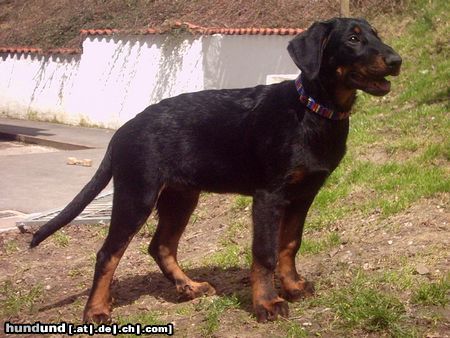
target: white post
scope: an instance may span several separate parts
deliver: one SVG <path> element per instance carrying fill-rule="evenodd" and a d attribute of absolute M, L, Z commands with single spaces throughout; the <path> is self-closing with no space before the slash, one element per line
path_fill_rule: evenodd
<path fill-rule="evenodd" d="M 350 17 L 350 11 L 349 4 L 349 0 L 340 0 L 340 16 L 343 17 Z"/>

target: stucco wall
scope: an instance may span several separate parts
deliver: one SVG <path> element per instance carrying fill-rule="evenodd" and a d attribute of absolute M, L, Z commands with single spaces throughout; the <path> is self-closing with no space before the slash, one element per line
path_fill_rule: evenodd
<path fill-rule="evenodd" d="M 257 35 L 185 35 L 155 34 L 136 36 L 86 36 L 83 41 L 83 53 L 79 55 L 62 55 L 16 54 L 8 53 L 0 54 L 0 113 L 14 117 L 53 120 L 71 124 L 87 123 L 116 128 L 140 112 L 148 105 L 177 94 L 207 89 L 246 87 L 265 83 L 268 74 L 289 74 L 298 72 L 288 55 L 285 47 L 292 36 L 275 35 L 271 36 Z"/>

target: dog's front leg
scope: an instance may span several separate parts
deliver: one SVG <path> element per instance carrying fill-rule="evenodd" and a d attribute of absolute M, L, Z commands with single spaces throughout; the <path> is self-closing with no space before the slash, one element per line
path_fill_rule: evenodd
<path fill-rule="evenodd" d="M 295 264 L 295 258 L 297 253 L 300 248 L 304 224 L 308 210 L 313 200 L 314 196 L 310 196 L 300 200 L 292 201 L 285 210 L 280 230 L 279 256 L 278 263 L 278 272 L 283 290 L 283 297 L 290 301 L 294 301 L 314 294 L 314 288 L 313 284 L 307 281 L 298 274 Z"/>
<path fill-rule="evenodd" d="M 278 296 L 274 286 L 274 273 L 277 265 L 278 257 L 279 237 L 280 225 L 283 217 L 285 205 L 283 197 L 278 194 L 265 191 L 259 191 L 254 195 L 253 208 L 253 242 L 252 246 L 253 260 L 251 271 L 251 278 L 253 301 L 253 306 L 258 322 L 264 322 L 268 320 L 275 320 L 279 315 L 284 316 L 288 316 L 288 304 L 284 299 Z"/>

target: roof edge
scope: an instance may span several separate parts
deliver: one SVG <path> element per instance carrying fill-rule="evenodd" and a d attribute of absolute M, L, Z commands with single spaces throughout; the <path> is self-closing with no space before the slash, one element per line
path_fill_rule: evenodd
<path fill-rule="evenodd" d="M 251 27 L 240 27 L 236 28 L 218 27 L 206 27 L 197 25 L 187 22 L 176 21 L 159 27 L 152 27 L 134 30 L 120 29 L 80 29 L 80 35 L 104 35 L 125 34 L 138 35 L 159 34 L 163 34 L 173 30 L 179 29 L 187 31 L 193 34 L 208 35 L 218 34 L 227 35 L 296 35 L 304 31 L 306 29 L 298 28 L 283 28 Z"/>
<path fill-rule="evenodd" d="M 182 30 L 192 34 L 205 35 L 212 35 L 216 34 L 227 35 L 296 35 L 302 33 L 306 29 L 298 28 L 259 28 L 255 27 L 237 28 L 204 27 L 187 22 L 175 21 L 157 28 L 148 28 L 132 30 L 124 29 L 80 29 L 80 48 L 53 48 L 45 50 L 41 48 L 37 48 L 26 46 L 14 46 L 0 47 L 0 53 L 30 54 L 47 55 L 78 55 L 82 53 L 81 42 L 83 37 L 88 36 L 110 36 L 118 34 L 137 35 L 144 35 L 163 34 L 168 33 L 174 30 Z"/>

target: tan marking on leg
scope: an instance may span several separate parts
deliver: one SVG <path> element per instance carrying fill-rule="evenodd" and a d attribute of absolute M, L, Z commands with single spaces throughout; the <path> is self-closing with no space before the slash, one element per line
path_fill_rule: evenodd
<path fill-rule="evenodd" d="M 190 216 L 196 205 L 198 200 L 198 192 L 175 191 L 170 188 L 161 194 L 158 206 L 160 218 L 156 232 L 149 247 L 149 252 L 155 260 L 166 277 L 174 283 L 178 292 L 185 298 L 192 299 L 204 295 L 211 295 L 215 294 L 215 289 L 209 284 L 205 282 L 196 282 L 191 280 L 181 269 L 177 261 L 177 252 L 179 241 L 188 221 Z"/>
<path fill-rule="evenodd" d="M 95 322 L 97 323 L 110 321 L 110 317 L 112 305 L 112 299 L 110 293 L 110 288 L 114 273 L 126 248 L 126 247 L 119 252 L 111 256 L 110 260 L 104 264 L 102 274 L 95 280 L 87 303 L 85 309 L 83 318 L 85 322 Z"/>
<path fill-rule="evenodd" d="M 280 279 L 284 293 L 285 298 L 289 300 L 296 300 L 313 294 L 314 290 L 312 284 L 308 282 L 297 273 L 295 262 L 295 257 L 300 247 L 301 235 L 301 222 L 303 222 L 302 215 L 290 212 L 284 219 L 280 231 L 280 242 L 278 265 L 278 275 Z"/>
<path fill-rule="evenodd" d="M 251 272 L 252 292 L 253 306 L 255 313 L 258 322 L 262 322 L 274 320 L 279 316 L 287 317 L 289 312 L 287 303 L 283 298 L 279 297 L 274 287 L 274 275 L 261 266 L 257 263 L 253 261 Z"/>

